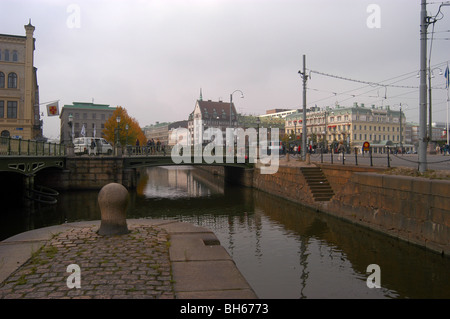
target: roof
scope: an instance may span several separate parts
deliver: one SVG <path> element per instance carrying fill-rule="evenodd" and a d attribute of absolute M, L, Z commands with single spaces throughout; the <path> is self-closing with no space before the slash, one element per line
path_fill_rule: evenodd
<path fill-rule="evenodd" d="M 113 110 L 116 108 L 112 107 L 109 107 L 109 105 L 103 104 L 98 104 L 82 102 L 73 102 L 73 105 L 64 105 L 64 107 L 70 108 L 89 109 L 94 109 L 109 110 Z"/>
<path fill-rule="evenodd" d="M 209 100 L 208 101 L 198 100 L 197 103 L 202 113 L 202 118 L 212 118 L 223 117 L 229 120 L 230 116 L 230 103 L 221 101 L 217 102 Z M 236 116 L 236 110 L 234 104 L 235 103 L 231 103 L 231 112 L 232 116 Z"/>

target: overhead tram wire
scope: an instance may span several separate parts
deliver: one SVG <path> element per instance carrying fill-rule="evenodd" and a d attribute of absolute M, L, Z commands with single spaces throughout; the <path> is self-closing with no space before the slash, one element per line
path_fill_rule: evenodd
<path fill-rule="evenodd" d="M 328 92 L 334 95 L 310 102 L 307 104 L 312 104 L 338 96 L 343 95 L 351 95 L 350 99 L 363 94 L 371 92 L 380 88 L 381 87 L 388 88 L 386 87 L 401 88 L 410 88 L 419 89 L 415 86 L 397 85 L 393 84 L 404 81 L 416 76 L 417 71 L 413 71 L 388 79 L 384 80 L 380 82 L 372 82 L 353 79 L 341 76 L 332 75 L 326 73 L 313 70 L 309 70 L 309 73 L 313 73 L 338 79 L 367 84 L 366 86 L 358 88 L 353 89 L 339 93 L 335 92 Z M 369 87 L 375 87 L 375 89 L 359 94 L 347 94 L 350 92 L 363 89 Z M 433 68 L 443 66 L 450 61 L 444 61 L 433 66 Z M 394 82 L 390 83 L 382 83 L 384 82 L 391 81 L 403 77 L 407 78 L 400 79 Z M 433 87 L 433 89 L 446 89 L 439 87 Z M 318 89 L 314 89 L 318 91 Z"/>

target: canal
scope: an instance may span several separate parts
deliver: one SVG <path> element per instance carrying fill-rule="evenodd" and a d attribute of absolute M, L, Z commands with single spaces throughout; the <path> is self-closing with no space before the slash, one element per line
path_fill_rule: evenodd
<path fill-rule="evenodd" d="M 130 193 L 129 218 L 175 219 L 211 229 L 234 260 L 239 269 L 260 298 L 288 299 L 311 298 L 450 298 L 450 259 L 398 240 L 310 209 L 298 204 L 252 189 L 227 185 L 221 177 L 212 175 L 200 169 L 173 166 L 142 169 L 137 189 Z M 55 206 L 29 205 L 18 199 L 7 199 L 15 202 L 0 213 L 0 240 L 24 231 L 67 222 L 101 219 L 97 201 L 98 191 L 62 192 Z M 372 264 L 379 265 L 381 288 L 369 288 L 367 284 L 368 276 L 367 267 Z"/>

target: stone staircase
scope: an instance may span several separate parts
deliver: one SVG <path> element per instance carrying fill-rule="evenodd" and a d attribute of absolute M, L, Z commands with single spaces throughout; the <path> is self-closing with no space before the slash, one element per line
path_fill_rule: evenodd
<path fill-rule="evenodd" d="M 313 195 L 314 201 L 329 201 L 334 196 L 334 192 L 329 183 L 326 177 L 322 171 L 320 167 L 301 167 L 302 173 Z"/>

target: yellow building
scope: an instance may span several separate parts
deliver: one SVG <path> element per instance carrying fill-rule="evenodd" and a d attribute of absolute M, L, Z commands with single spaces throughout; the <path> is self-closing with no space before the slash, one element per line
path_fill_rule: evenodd
<path fill-rule="evenodd" d="M 404 113 L 396 110 L 388 106 L 382 107 L 377 107 L 374 105 L 367 107 L 363 104 L 354 103 L 353 107 L 345 107 L 337 105 L 333 108 L 328 107 L 323 110 L 317 107 L 314 107 L 306 111 L 306 127 L 308 144 L 316 145 L 325 149 L 334 148 L 340 143 L 344 144 L 347 147 L 360 149 L 365 142 L 369 142 L 372 146 L 378 145 L 380 149 L 375 149 L 375 153 L 381 151 L 382 146 L 389 145 L 393 146 L 405 143 L 405 133 L 406 119 Z M 302 112 L 298 112 L 286 116 L 286 120 L 285 129 L 287 134 L 294 134 L 299 140 L 303 130 L 302 124 L 303 116 Z"/>
<path fill-rule="evenodd" d="M 39 109 L 39 88 L 37 82 L 37 70 L 34 66 L 34 60 L 35 40 L 33 36 L 35 28 L 31 23 L 24 25 L 26 36 L 0 34 L 0 135 L 13 138 L 32 139 L 38 139 L 42 137 L 42 128 Z"/>

